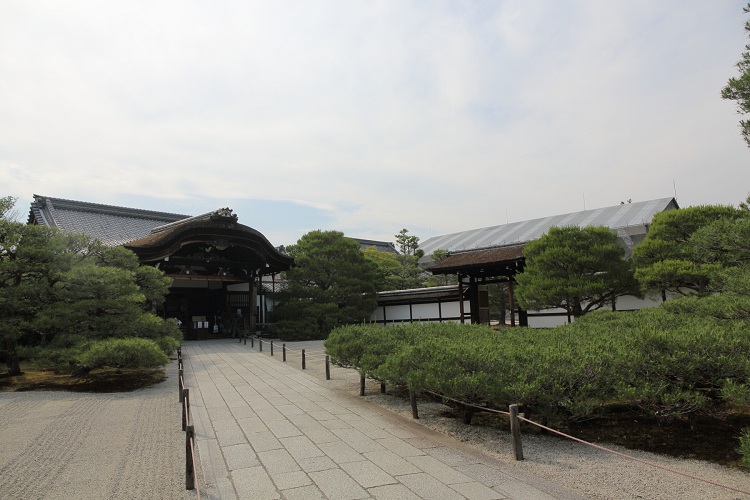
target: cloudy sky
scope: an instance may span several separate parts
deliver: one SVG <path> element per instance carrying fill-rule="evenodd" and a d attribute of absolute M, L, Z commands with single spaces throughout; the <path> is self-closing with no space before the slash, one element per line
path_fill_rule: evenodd
<path fill-rule="evenodd" d="M 747 42 L 741 1 L 682 0 L 614 2 L 568 1 L 223 1 L 55 1 L 3 0 L 0 4 L 0 195 L 16 195 L 24 211 L 33 194 L 195 215 L 224 205 L 233 208 L 242 222 L 263 232 L 275 244 L 291 244 L 310 229 L 338 229 L 350 236 L 388 240 L 403 227 L 422 237 L 582 210 L 594 208 L 676 195 L 680 206 L 739 203 L 750 191 L 750 151 L 741 139 L 735 105 L 718 96 Z"/>

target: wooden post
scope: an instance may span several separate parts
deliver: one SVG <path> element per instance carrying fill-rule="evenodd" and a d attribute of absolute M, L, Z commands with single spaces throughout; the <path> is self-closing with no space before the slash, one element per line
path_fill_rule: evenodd
<path fill-rule="evenodd" d="M 364 396 L 365 394 L 365 378 L 362 374 L 360 377 L 360 396 Z"/>
<path fill-rule="evenodd" d="M 306 367 L 305 353 L 305 349 L 302 349 L 301 357 L 302 361 L 302 369 L 303 371 Z"/>
<path fill-rule="evenodd" d="M 271 339 L 270 346 L 270 355 L 273 356 L 274 349 L 274 345 L 272 340 Z"/>
<path fill-rule="evenodd" d="M 381 386 L 380 391 L 383 395 L 384 394 L 386 393 L 386 386 L 385 382 L 381 382 Z"/>
<path fill-rule="evenodd" d="M 509 405 L 512 444 L 514 460 L 520 461 L 524 459 L 523 453 L 520 426 L 520 422 L 518 419 L 518 404 Z"/>
<path fill-rule="evenodd" d="M 191 441 L 194 437 L 194 426 L 192 425 L 186 426 L 186 489 L 191 490 L 195 489 L 195 480 L 194 459 L 192 445 Z"/>
<path fill-rule="evenodd" d="M 188 424 L 187 417 L 189 410 L 189 389 L 183 389 L 182 422 L 182 430 L 185 431 Z"/>
<path fill-rule="evenodd" d="M 413 419 L 419 419 L 417 406 L 416 399 L 416 395 L 414 391 L 410 390 L 409 393 L 412 412 Z"/>
<path fill-rule="evenodd" d="M 258 338 L 259 342 L 259 352 L 262 352 L 263 350 L 263 344 L 262 337 L 260 337 Z"/>
<path fill-rule="evenodd" d="M 515 316 L 513 298 L 513 282 L 510 278 L 508 282 L 509 298 L 509 309 L 511 317 L 511 326 L 515 326 L 516 325 L 515 320 Z"/>
<path fill-rule="evenodd" d="M 179 402 L 181 402 L 182 404 L 183 398 L 183 388 L 184 390 L 183 383 L 184 370 L 180 369 L 178 370 L 179 394 Z"/>
<path fill-rule="evenodd" d="M 283 362 L 286 362 L 286 346 L 284 342 L 282 345 L 282 354 Z"/>
<path fill-rule="evenodd" d="M 325 366 L 326 380 L 330 380 L 330 362 L 329 355 L 326 355 L 325 360 Z"/>
<path fill-rule="evenodd" d="M 244 344 L 242 345 L 246 345 L 247 343 L 247 333 L 243 331 Z"/>
<path fill-rule="evenodd" d="M 459 298 L 460 321 L 461 325 L 465 323 L 464 318 L 464 302 L 463 285 L 462 276 L 459 272 L 457 275 L 458 284 Z"/>

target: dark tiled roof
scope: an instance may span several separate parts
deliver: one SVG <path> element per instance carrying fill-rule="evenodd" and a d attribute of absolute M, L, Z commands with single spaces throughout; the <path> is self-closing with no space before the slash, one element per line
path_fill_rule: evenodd
<path fill-rule="evenodd" d="M 373 247 L 378 251 L 390 253 L 394 254 L 398 254 L 394 244 L 390 242 L 372 240 L 357 238 L 349 238 L 358 242 L 363 250 Z"/>
<path fill-rule="evenodd" d="M 117 246 L 149 235 L 153 228 L 188 218 L 190 216 L 184 215 L 83 202 L 35 195 L 30 210 L 28 223 L 56 227 L 68 233 L 82 233 L 99 239 L 106 245 Z"/>
<path fill-rule="evenodd" d="M 430 269 L 434 274 L 440 274 L 457 269 L 462 269 L 485 266 L 490 266 L 503 263 L 515 261 L 523 258 L 523 251 L 525 244 L 520 245 L 502 246 L 498 247 L 464 251 L 450 252 L 449 256 L 441 262 Z"/>
<path fill-rule="evenodd" d="M 458 300 L 458 285 L 450 285 L 446 286 L 432 287 L 425 288 L 379 292 L 377 296 L 378 305 L 417 303 L 425 302 L 430 303 L 435 302 L 439 299 L 448 300 L 453 299 Z"/>

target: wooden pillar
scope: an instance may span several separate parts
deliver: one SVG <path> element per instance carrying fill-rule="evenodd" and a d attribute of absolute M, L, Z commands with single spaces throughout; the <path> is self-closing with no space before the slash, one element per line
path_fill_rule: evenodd
<path fill-rule="evenodd" d="M 479 312 L 478 281 L 474 276 L 470 276 L 469 280 L 470 296 L 470 304 L 471 324 L 478 324 L 480 321 Z"/>
<path fill-rule="evenodd" d="M 509 309 L 511 317 L 511 326 L 516 326 L 515 319 L 514 305 L 513 284 L 513 280 L 509 278 L 509 287 L 508 285 L 509 293 Z"/>
<path fill-rule="evenodd" d="M 250 282 L 250 295 L 249 299 L 250 301 L 249 308 L 251 313 L 247 327 L 253 335 L 256 331 L 257 299 L 257 289 L 254 272 Z"/>
<path fill-rule="evenodd" d="M 462 275 L 457 273 L 458 283 L 459 299 L 460 319 L 460 323 L 463 324 L 465 323 L 464 318 L 464 300 Z"/>

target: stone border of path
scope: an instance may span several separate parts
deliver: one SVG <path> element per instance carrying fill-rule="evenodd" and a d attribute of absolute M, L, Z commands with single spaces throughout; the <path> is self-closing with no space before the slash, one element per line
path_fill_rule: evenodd
<path fill-rule="evenodd" d="M 487 500 L 500 499 L 581 500 L 580 495 L 502 462 L 478 450 L 356 397 L 328 388 L 317 379 L 230 340 L 187 342 L 183 345 L 186 386 L 190 388 L 199 452 L 206 484 L 205 497 L 217 499 L 356 499 L 365 498 L 388 499 Z"/>

